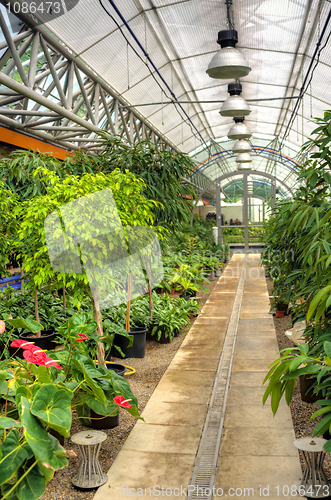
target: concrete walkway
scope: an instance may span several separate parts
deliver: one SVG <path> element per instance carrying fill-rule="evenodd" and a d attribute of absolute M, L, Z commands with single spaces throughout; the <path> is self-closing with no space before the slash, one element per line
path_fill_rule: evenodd
<path fill-rule="evenodd" d="M 151 397 L 143 413 L 146 423 L 138 421 L 108 472 L 108 482 L 97 491 L 94 500 L 118 500 L 122 498 L 157 497 L 174 499 L 186 497 L 210 399 L 245 255 L 234 255 L 211 295 Z M 268 313 L 269 307 L 267 288 L 257 254 L 246 255 L 247 270 L 238 329 L 238 334 L 227 404 L 215 488 L 223 488 L 223 496 L 245 497 L 250 496 L 263 497 L 261 489 L 269 488 L 269 499 L 284 498 L 282 487 L 297 484 L 301 472 L 297 452 L 293 446 L 294 434 L 289 410 L 283 402 L 277 415 L 273 420 L 269 402 L 264 408 L 261 401 L 264 390 L 261 385 L 269 363 L 276 359 L 278 350 L 272 318 Z M 277 496 L 277 485 L 280 489 Z"/>

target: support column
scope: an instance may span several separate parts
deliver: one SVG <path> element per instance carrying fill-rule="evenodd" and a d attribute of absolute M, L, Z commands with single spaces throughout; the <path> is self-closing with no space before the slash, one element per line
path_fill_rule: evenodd
<path fill-rule="evenodd" d="M 246 171 L 243 174 L 243 220 L 245 236 L 245 251 L 249 251 L 249 243 L 248 224 L 248 190 L 247 179 L 248 175 Z"/>
<path fill-rule="evenodd" d="M 221 213 L 221 192 L 220 183 L 216 183 L 216 218 L 218 233 L 218 245 L 222 246 L 223 248 L 223 242 L 222 224 Z"/>

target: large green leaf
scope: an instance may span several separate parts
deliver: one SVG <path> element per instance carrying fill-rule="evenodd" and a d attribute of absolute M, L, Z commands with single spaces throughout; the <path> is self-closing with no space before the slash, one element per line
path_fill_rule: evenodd
<path fill-rule="evenodd" d="M 46 480 L 44 476 L 38 468 L 36 463 L 36 465 L 19 483 L 15 492 L 17 496 L 20 500 L 37 500 L 44 494 L 46 487 Z M 26 471 L 20 468 L 17 477 L 17 483 Z M 28 469 L 27 465 L 25 469 Z"/>
<path fill-rule="evenodd" d="M 0 485 L 11 479 L 11 477 L 15 474 L 17 470 L 31 455 L 27 446 L 23 447 L 19 442 L 19 433 L 16 429 L 12 429 L 9 433 L 4 441 L 1 446 L 2 458 L 0 462 Z"/>
<path fill-rule="evenodd" d="M 119 410 L 119 407 L 112 401 L 106 400 L 106 404 L 104 404 L 99 400 L 95 397 L 93 395 L 87 394 L 86 397 L 86 404 L 96 413 L 102 415 L 117 415 Z"/>
<path fill-rule="evenodd" d="M 99 386 L 98 382 L 93 379 L 100 377 L 100 373 L 94 365 L 92 360 L 82 356 L 80 356 L 80 359 L 72 359 L 72 363 L 74 364 L 79 373 L 83 375 L 85 379 L 87 384 L 93 393 L 103 402 L 105 402 L 105 397 L 103 389 Z M 75 374 L 74 370 L 72 374 Z"/>
<path fill-rule="evenodd" d="M 34 320 L 30 319 L 23 319 L 20 318 L 16 319 L 8 319 L 7 321 L 15 328 L 21 328 L 28 331 L 33 332 L 31 333 L 36 333 L 44 328 L 42 324 Z"/>
<path fill-rule="evenodd" d="M 68 462 L 62 456 L 57 453 L 54 453 L 52 436 L 49 435 L 44 428 L 41 423 L 30 411 L 30 402 L 24 397 L 22 397 L 21 405 L 22 411 L 21 421 L 25 428 L 24 434 L 28 443 L 37 459 L 45 466 L 56 470 L 67 465 Z M 56 444 L 58 443 L 55 437 Z"/>
<path fill-rule="evenodd" d="M 1 416 L 0 417 L 0 428 L 2 429 L 19 428 L 23 427 L 21 423 L 14 420 L 14 419 Z"/>
<path fill-rule="evenodd" d="M 324 349 L 327 356 L 331 359 L 331 342 L 327 341 L 325 341 L 324 344 Z"/>
<path fill-rule="evenodd" d="M 111 375 L 115 393 L 118 395 L 123 395 L 124 399 L 129 400 L 129 403 L 132 407 L 132 409 L 125 409 L 136 418 L 143 420 L 138 411 L 138 405 L 137 398 L 133 394 L 130 387 L 129 383 L 123 377 L 118 375 L 113 371 Z"/>
<path fill-rule="evenodd" d="M 57 431 L 62 435 L 66 437 L 70 436 L 70 431 L 72 420 L 71 401 L 73 397 L 73 393 L 67 389 L 61 388 L 53 384 L 44 384 L 36 394 L 33 402 L 31 406 L 31 413 L 53 429 Z"/>

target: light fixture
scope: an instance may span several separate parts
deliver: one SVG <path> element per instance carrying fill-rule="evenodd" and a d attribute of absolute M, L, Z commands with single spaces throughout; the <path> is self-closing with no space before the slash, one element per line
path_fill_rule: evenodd
<path fill-rule="evenodd" d="M 220 111 L 220 115 L 227 117 L 240 117 L 249 115 L 252 111 L 246 102 L 240 95 L 242 91 L 242 86 L 239 82 L 237 83 L 232 83 L 228 85 L 228 92 L 230 96 L 223 104 Z"/>
<path fill-rule="evenodd" d="M 246 140 L 242 139 L 240 140 L 238 140 L 234 145 L 232 149 L 233 153 L 237 154 L 240 153 L 250 153 L 251 151 L 251 147 L 249 143 Z"/>
<path fill-rule="evenodd" d="M 247 76 L 251 69 L 245 58 L 239 50 L 234 47 L 238 41 L 238 34 L 236 30 L 231 29 L 229 30 L 225 30 L 219 31 L 217 43 L 222 47 L 213 57 L 209 64 L 207 71 L 206 71 L 209 77 L 219 79 L 235 79 Z"/>
<path fill-rule="evenodd" d="M 253 179 L 249 174 L 247 177 L 247 190 L 249 195 L 253 195 L 254 184 Z"/>
<path fill-rule="evenodd" d="M 246 139 L 250 138 L 252 134 L 244 123 L 244 117 L 235 117 L 234 119 L 235 123 L 230 129 L 227 135 L 228 139 Z"/>
<path fill-rule="evenodd" d="M 252 158 L 250 154 L 251 153 L 239 153 L 236 158 L 236 163 L 247 163 L 252 162 Z"/>
<path fill-rule="evenodd" d="M 238 163 L 237 170 L 250 170 L 250 168 L 249 164 L 245 163 L 240 163 L 239 165 Z"/>

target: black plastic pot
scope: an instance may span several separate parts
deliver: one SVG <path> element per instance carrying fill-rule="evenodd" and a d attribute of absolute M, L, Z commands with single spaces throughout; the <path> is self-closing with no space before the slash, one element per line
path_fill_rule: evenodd
<path fill-rule="evenodd" d="M 126 371 L 126 367 L 123 365 L 106 361 L 107 368 L 110 370 L 114 370 L 117 375 L 124 376 L 124 375 Z"/>
<path fill-rule="evenodd" d="M 44 330 L 46 331 L 42 331 L 42 335 L 41 337 L 31 336 L 33 332 L 26 332 L 19 335 L 20 340 L 21 339 L 29 342 L 33 342 L 36 346 L 42 348 L 40 349 L 45 349 L 50 350 L 55 348 L 57 344 L 54 341 L 56 334 L 53 330 Z"/>
<path fill-rule="evenodd" d="M 134 336 L 133 345 L 130 347 L 128 347 L 129 343 L 129 339 L 124 336 L 120 335 L 116 335 L 114 342 L 116 345 L 120 347 L 125 357 L 130 358 L 142 358 L 145 356 L 146 340 L 146 335 L 147 329 L 140 327 L 132 327 L 129 334 Z"/>
<path fill-rule="evenodd" d="M 180 294 L 180 298 L 185 298 L 183 299 L 187 300 L 191 298 L 195 298 L 197 294 L 197 292 L 195 291 L 188 291 L 186 292 L 184 293 L 186 294 Z"/>
<path fill-rule="evenodd" d="M 215 280 L 215 274 L 214 269 L 210 268 L 211 267 L 208 267 L 204 268 L 204 274 L 207 280 L 211 281 Z"/>
<path fill-rule="evenodd" d="M 92 410 L 90 410 L 90 420 L 84 424 L 95 429 L 108 429 L 113 428 L 119 425 L 119 414 L 116 415 L 104 416 L 96 413 Z"/>
<path fill-rule="evenodd" d="M 64 446 L 64 438 L 65 440 L 64 436 L 63 436 L 57 431 L 53 429 L 52 428 L 49 432 L 51 435 L 58 439 L 59 443 L 63 446 Z"/>
<path fill-rule="evenodd" d="M 317 379 L 309 375 L 300 375 L 299 378 L 300 386 L 301 400 L 308 403 L 313 403 L 320 399 L 324 399 L 323 395 L 321 390 L 318 394 L 313 393 L 313 388 L 311 388 L 314 383 Z"/>

